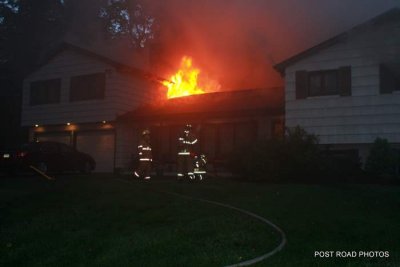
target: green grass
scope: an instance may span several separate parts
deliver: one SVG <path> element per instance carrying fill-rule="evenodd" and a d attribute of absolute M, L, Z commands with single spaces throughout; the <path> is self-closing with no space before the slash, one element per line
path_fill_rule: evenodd
<path fill-rule="evenodd" d="M 279 236 L 274 230 L 258 221 L 234 211 L 205 203 L 183 199 L 158 192 L 163 190 L 222 202 L 249 210 L 267 218 L 284 230 L 289 241 L 282 251 L 255 266 L 400 266 L 400 187 L 362 185 L 274 185 L 236 182 L 224 180 L 210 180 L 203 183 L 178 183 L 174 181 L 157 181 L 124 183 L 111 176 L 72 176 L 60 178 L 53 182 L 33 177 L 9 179 L 0 178 L 0 266 L 223 266 L 258 256 L 273 249 L 280 241 Z M 314 257 L 315 250 L 338 250 L 342 251 L 377 250 L 390 251 L 390 258 L 319 259 Z"/>

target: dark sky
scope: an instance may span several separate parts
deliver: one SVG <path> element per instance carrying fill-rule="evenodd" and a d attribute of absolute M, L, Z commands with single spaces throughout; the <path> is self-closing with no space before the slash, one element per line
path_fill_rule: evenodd
<path fill-rule="evenodd" d="M 267 87 L 280 85 L 282 81 L 277 73 L 272 69 L 272 65 L 296 53 L 327 39 L 394 7 L 400 7 L 400 0 L 261 0 L 173 0 L 157 1 L 147 0 L 146 5 L 158 19 L 162 28 L 161 35 L 168 59 L 171 63 L 178 62 L 180 57 L 184 54 L 193 56 L 194 60 L 220 81 L 225 89 L 233 89 L 259 87 Z"/>

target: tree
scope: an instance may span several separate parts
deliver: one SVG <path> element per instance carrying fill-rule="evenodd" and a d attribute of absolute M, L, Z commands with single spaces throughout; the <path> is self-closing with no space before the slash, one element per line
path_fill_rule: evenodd
<path fill-rule="evenodd" d="M 43 0 L 39 1 L 23 0 L 16 1 L 6 0 L 0 0 L 0 18 L 1 23 L 0 32 L 1 37 L 0 54 L 0 59 L 2 63 L 7 63 L 9 67 L 18 71 L 22 76 L 28 72 L 36 65 L 41 54 L 47 47 L 58 40 L 64 35 L 67 25 L 64 2 L 59 0 Z"/>
<path fill-rule="evenodd" d="M 0 0 L 0 64 L 3 64 L 9 61 L 11 56 L 10 51 L 11 45 L 10 40 L 16 31 L 16 23 L 18 8 L 17 4 L 13 1 Z"/>
<path fill-rule="evenodd" d="M 106 32 L 111 38 L 116 39 L 114 38 L 128 37 L 131 43 L 135 47 L 145 47 L 148 41 L 154 38 L 155 25 L 155 18 L 146 13 L 142 5 L 141 4 L 126 0 L 109 0 L 107 4 L 102 8 L 100 10 L 99 16 L 103 21 Z"/>
<path fill-rule="evenodd" d="M 92 25 L 102 24 L 107 35 L 113 39 L 126 37 L 134 47 L 144 47 L 148 41 L 154 38 L 155 25 L 155 19 L 147 13 L 141 4 L 127 0 L 43 0 L 39 1 L 25 0 L 0 0 L 0 64 L 6 63 L 23 75 L 35 68 L 48 48 L 62 40 L 66 33 L 71 30 L 82 35 L 87 36 L 91 33 L 83 31 L 101 31 L 100 28 L 87 26 Z"/>
<path fill-rule="evenodd" d="M 24 0 L 0 0 L 0 110 L 0 119 L 5 130 L 0 134 L 0 147 L 13 145 L 26 140 L 26 131 L 22 130 L 20 126 L 20 114 L 21 102 L 22 80 L 24 76 L 35 68 L 39 62 L 44 51 L 52 44 L 62 37 L 67 28 L 67 23 L 64 3 L 59 0 L 42 0 L 38 1 Z"/>

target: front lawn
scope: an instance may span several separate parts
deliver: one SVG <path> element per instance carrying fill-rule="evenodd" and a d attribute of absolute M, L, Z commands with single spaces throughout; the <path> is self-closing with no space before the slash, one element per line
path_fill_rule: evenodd
<path fill-rule="evenodd" d="M 364 185 L 274 185 L 236 182 L 225 180 L 209 180 L 203 183 L 180 183 L 170 180 L 153 180 L 149 182 L 129 181 L 128 177 L 94 176 L 61 177 L 55 181 L 47 181 L 38 177 L 0 178 L 0 266 L 222 266 L 253 258 L 271 250 L 279 244 L 281 238 L 271 227 L 238 212 L 209 204 L 180 198 L 159 191 L 167 191 L 222 202 L 254 212 L 269 219 L 285 231 L 288 242 L 282 251 L 255 266 L 400 266 L 400 260 L 400 208 L 400 187 Z M 389 251 L 389 258 L 314 258 L 314 251 Z"/>

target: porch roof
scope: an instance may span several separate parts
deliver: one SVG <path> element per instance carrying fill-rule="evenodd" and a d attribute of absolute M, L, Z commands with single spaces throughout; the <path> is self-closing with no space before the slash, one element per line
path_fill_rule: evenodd
<path fill-rule="evenodd" d="M 255 115 L 267 114 L 274 115 L 283 115 L 284 109 L 284 96 L 282 87 L 273 87 L 275 88 L 254 89 L 218 92 L 195 95 L 170 99 L 144 105 L 132 111 L 119 116 L 117 120 L 151 120 L 172 119 L 180 117 L 197 116 L 202 115 L 210 117 L 226 116 Z"/>

